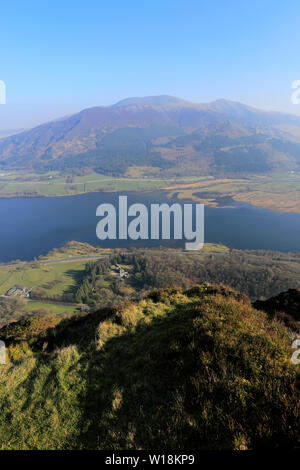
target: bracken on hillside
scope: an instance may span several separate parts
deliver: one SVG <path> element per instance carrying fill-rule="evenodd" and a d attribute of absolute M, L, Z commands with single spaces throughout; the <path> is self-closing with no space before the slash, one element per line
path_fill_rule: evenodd
<path fill-rule="evenodd" d="M 137 303 L 128 303 L 119 308 L 102 310 L 96 313 L 63 320 L 56 326 L 51 322 L 38 326 L 39 319 L 31 320 L 34 330 L 31 336 L 29 322 L 25 335 L 19 335 L 20 325 L 12 324 L 0 331 L 1 339 L 7 340 L 10 362 L 0 368 L 0 445 L 2 449 L 151 449 L 155 450 L 293 448 L 299 447 L 299 366 L 293 364 L 290 333 L 284 325 L 268 317 L 266 313 L 255 310 L 245 296 L 230 289 L 205 284 L 188 290 L 170 289 L 155 292 Z"/>

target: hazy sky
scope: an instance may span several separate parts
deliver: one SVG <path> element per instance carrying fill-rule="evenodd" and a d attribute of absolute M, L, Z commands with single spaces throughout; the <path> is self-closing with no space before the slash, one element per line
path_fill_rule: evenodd
<path fill-rule="evenodd" d="M 161 94 L 170 94 L 199 102 L 225 98 L 239 101 L 266 109 L 277 109 L 300 114 L 300 105 L 291 105 L 291 83 L 300 78 L 300 2 L 295 0 L 138 0 L 94 0 L 77 1 L 73 0 L 10 0 L 0 4 L 0 80 L 5 81 L 7 88 L 7 105 L 0 105 L 0 129 L 28 127 L 96 105 L 109 105 L 125 97 Z"/>

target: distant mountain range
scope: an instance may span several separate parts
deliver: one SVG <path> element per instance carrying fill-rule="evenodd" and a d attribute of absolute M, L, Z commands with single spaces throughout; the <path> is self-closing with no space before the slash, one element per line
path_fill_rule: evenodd
<path fill-rule="evenodd" d="M 285 171 L 300 170 L 300 117 L 277 112 L 267 112 L 250 107 L 243 104 L 222 99 L 209 103 L 196 104 L 179 98 L 164 95 L 139 98 L 129 98 L 108 107 L 93 107 L 59 120 L 53 121 L 14 135 L 0 139 L 0 167 L 33 170 L 40 172 L 52 170 L 73 171 L 79 172 L 91 170 L 106 174 L 119 175 L 125 174 L 133 167 L 141 167 L 144 173 L 150 175 L 174 176 L 215 174 L 220 175 L 243 175 Z"/>

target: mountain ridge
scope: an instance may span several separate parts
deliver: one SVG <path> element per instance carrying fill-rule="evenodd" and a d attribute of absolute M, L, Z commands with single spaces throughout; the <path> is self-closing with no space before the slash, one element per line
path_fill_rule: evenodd
<path fill-rule="evenodd" d="M 172 175 L 191 174 L 233 174 L 296 170 L 300 169 L 300 117 L 286 114 L 259 110 L 237 102 L 222 99 L 207 103 L 194 103 L 167 95 L 124 99 L 111 106 L 97 106 L 85 109 L 73 115 L 41 125 L 16 135 L 0 139 L 0 165 L 4 168 L 33 169 L 39 172 L 51 170 L 71 171 L 75 169 L 84 168 L 107 174 L 124 174 L 130 166 L 144 166 L 157 167 L 159 172 Z M 215 138 L 212 131 L 214 127 L 223 126 L 223 140 Z M 179 142 L 176 138 L 185 137 Z"/>

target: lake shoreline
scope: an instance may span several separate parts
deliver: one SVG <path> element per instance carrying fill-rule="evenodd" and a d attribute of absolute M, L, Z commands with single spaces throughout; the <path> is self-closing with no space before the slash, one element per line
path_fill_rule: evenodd
<path fill-rule="evenodd" d="M 97 173 L 93 173 L 83 176 L 74 176 L 74 181 L 68 183 L 66 177 L 51 173 L 42 175 L 36 174 L 21 175 L 17 173 L 0 178 L 0 200 L 7 199 L 20 199 L 55 198 L 65 196 L 79 196 L 101 192 L 108 193 L 123 193 L 132 192 L 140 194 L 157 191 L 166 193 L 168 198 L 173 198 L 175 194 L 178 200 L 185 199 L 196 202 L 203 203 L 208 207 L 225 209 L 235 207 L 236 202 L 245 203 L 253 207 L 261 208 L 283 213 L 300 214 L 300 174 L 290 174 L 252 175 L 248 177 L 214 177 L 210 175 L 194 177 L 190 176 L 182 177 L 126 177 L 114 177 Z"/>
<path fill-rule="evenodd" d="M 257 209 L 263 209 L 286 214 L 300 214 L 300 210 L 290 210 L 286 208 L 279 207 L 272 205 L 257 205 L 249 201 L 245 202 L 242 200 L 234 199 L 234 195 L 221 194 L 216 197 L 213 194 L 209 195 L 207 199 L 198 197 L 196 192 L 195 195 L 190 198 L 191 201 L 201 203 L 210 208 L 225 209 L 235 209 L 238 203 L 247 205 Z M 83 192 L 79 192 L 74 194 L 46 195 L 39 194 L 35 195 L 24 195 L 18 194 L 0 195 L 0 200 L 15 199 L 27 199 L 64 198 L 80 196 L 88 194 L 102 193 L 124 193 L 124 190 L 117 189 L 115 190 L 111 189 L 107 190 L 103 189 L 104 190 L 98 190 Z M 167 188 L 158 188 L 154 190 L 150 189 L 143 190 L 137 189 L 131 189 L 127 192 L 132 192 L 141 194 L 146 193 L 152 193 L 155 191 L 162 191 L 167 192 Z M 179 190 L 176 194 L 176 199 L 179 201 L 184 200 L 184 197 L 180 198 L 180 194 Z M 228 205 L 222 205 L 219 201 L 223 199 L 228 199 Z"/>
<path fill-rule="evenodd" d="M 128 240 L 107 240 L 101 243 L 96 236 L 96 227 L 99 220 L 95 212 L 100 203 L 108 203 L 117 205 L 119 192 L 110 192 L 98 191 L 73 196 L 68 198 L 54 197 L 0 199 L 0 218 L 5 222 L 2 226 L 0 233 L 0 260 L 5 263 L 16 259 L 28 261 L 45 254 L 56 247 L 62 246 L 71 240 L 75 240 L 104 248 L 148 247 L 159 245 L 172 248 L 181 247 L 181 241 L 175 240 L 156 240 L 136 240 L 134 244 Z M 234 208 L 205 207 L 205 242 L 220 243 L 234 249 L 266 250 L 286 252 L 300 252 L 300 214 L 285 213 L 268 209 L 251 206 L 244 203 L 235 202 Z M 191 203 L 190 199 L 169 199 L 165 191 L 127 191 L 128 203 L 144 203 L 147 207 L 154 203 L 182 204 Z"/>

